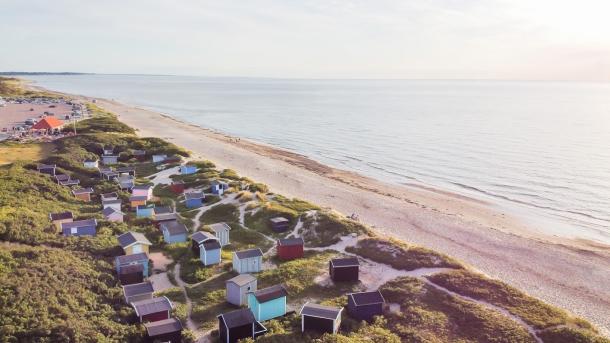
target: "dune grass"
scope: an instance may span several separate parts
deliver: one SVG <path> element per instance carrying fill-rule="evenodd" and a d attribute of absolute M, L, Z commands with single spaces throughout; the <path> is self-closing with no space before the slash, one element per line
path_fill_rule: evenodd
<path fill-rule="evenodd" d="M 344 217 L 335 212 L 329 211 L 321 211 L 312 216 L 307 216 L 304 221 L 302 231 L 302 235 L 307 246 L 323 247 L 332 245 L 340 241 L 341 237 L 354 233 L 357 234 L 368 234 L 369 229 L 362 224 Z"/>
<path fill-rule="evenodd" d="M 572 317 L 562 310 L 545 303 L 518 290 L 500 281 L 488 278 L 483 275 L 466 270 L 460 270 L 437 274 L 429 277 L 428 278 L 433 282 L 454 292 L 487 302 L 507 310 L 511 313 L 517 316 L 530 325 L 540 330 L 560 325 L 567 325 L 588 330 L 594 330 L 592 326 L 587 322 L 578 318 Z"/>
<path fill-rule="evenodd" d="M 360 239 L 356 246 L 346 248 L 346 250 L 377 262 L 387 264 L 394 268 L 408 271 L 420 268 L 454 268 L 458 269 L 463 268 L 459 262 L 447 256 L 425 248 L 406 244 L 406 243 L 393 239 L 371 238 Z"/>
<path fill-rule="evenodd" d="M 10 164 L 19 161 L 39 161 L 49 157 L 55 147 L 53 143 L 35 143 L 23 144 L 6 142 L 0 144 L 0 165 Z"/>

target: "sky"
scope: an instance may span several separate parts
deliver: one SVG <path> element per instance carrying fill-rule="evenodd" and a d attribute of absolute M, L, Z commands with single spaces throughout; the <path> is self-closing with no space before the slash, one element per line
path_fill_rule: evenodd
<path fill-rule="evenodd" d="M 483 79 L 610 81 L 610 0 L 379 0 L 371 1 L 297 0 L 176 0 L 104 0 L 0 0 L 0 71 L 70 71 L 77 72 L 304 78 Z"/>

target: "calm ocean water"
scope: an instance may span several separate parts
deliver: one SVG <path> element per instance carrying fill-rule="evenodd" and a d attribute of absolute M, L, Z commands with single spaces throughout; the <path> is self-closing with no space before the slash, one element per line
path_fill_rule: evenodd
<path fill-rule="evenodd" d="M 551 233 L 592 239 L 610 243 L 610 83 L 462 81 L 352 80 L 302 80 L 109 75 L 84 75 L 80 76 L 33 76 L 29 78 L 50 89 L 112 99 L 162 112 L 184 121 L 291 150 L 332 166 L 354 171 L 386 181 L 404 184 L 421 184 L 481 197 L 521 210 Z"/>

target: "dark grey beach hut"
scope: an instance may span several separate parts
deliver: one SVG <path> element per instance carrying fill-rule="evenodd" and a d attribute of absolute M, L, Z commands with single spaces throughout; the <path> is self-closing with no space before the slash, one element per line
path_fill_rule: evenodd
<path fill-rule="evenodd" d="M 144 324 L 147 332 L 147 338 L 146 342 L 150 343 L 157 342 L 165 342 L 178 343 L 182 342 L 182 332 L 183 328 L 181 323 L 178 319 L 174 318 L 171 318 L 162 320 L 148 323 Z"/>
<path fill-rule="evenodd" d="M 385 300 L 379 291 L 373 291 L 369 292 L 361 292 L 348 294 L 348 305 L 347 307 L 350 317 L 360 320 L 364 320 L 370 322 L 374 319 L 375 316 L 381 316 L 383 313 L 383 308 Z"/>
<path fill-rule="evenodd" d="M 320 333 L 328 333 L 333 334 L 337 332 L 340 326 L 341 320 L 341 315 L 343 308 L 333 307 L 310 303 L 306 303 L 301 309 L 300 313 L 301 317 L 301 326 L 302 332 L 308 331 L 312 331 Z"/>
<path fill-rule="evenodd" d="M 342 258 L 332 259 L 329 264 L 329 273 L 332 280 L 336 282 L 358 281 L 359 277 L 359 260 L 355 257 L 349 257 L 347 258 Z"/>
<path fill-rule="evenodd" d="M 286 218 L 282 217 L 275 217 L 270 219 L 270 221 L 271 229 L 275 232 L 284 232 L 288 230 L 289 228 L 290 221 Z"/>
<path fill-rule="evenodd" d="M 265 333 L 267 329 L 255 319 L 250 309 L 243 308 L 237 310 L 222 314 L 218 316 L 219 326 L 219 338 L 221 342 L 228 343 L 234 343 L 241 339 L 250 338 L 255 338 Z"/>

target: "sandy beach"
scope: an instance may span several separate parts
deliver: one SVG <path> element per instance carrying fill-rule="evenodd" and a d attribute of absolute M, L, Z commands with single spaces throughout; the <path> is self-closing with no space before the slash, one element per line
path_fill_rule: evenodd
<path fill-rule="evenodd" d="M 297 154 L 215 132 L 178 121 L 158 113 L 98 98 L 98 105 L 117 114 L 123 122 L 138 129 L 138 135 L 160 137 L 192 151 L 195 158 L 209 159 L 222 168 L 231 168 L 241 174 L 269 185 L 273 191 L 289 196 L 302 198 L 340 211 L 347 214 L 357 213 L 363 222 L 375 227 L 380 234 L 394 237 L 425 246 L 458 258 L 487 275 L 500 279 L 550 303 L 566 309 L 593 322 L 608 336 L 610 329 L 610 247 L 583 240 L 570 240 L 540 235 L 517 219 L 482 201 L 446 192 L 387 184 L 349 172 L 334 169 Z"/>

